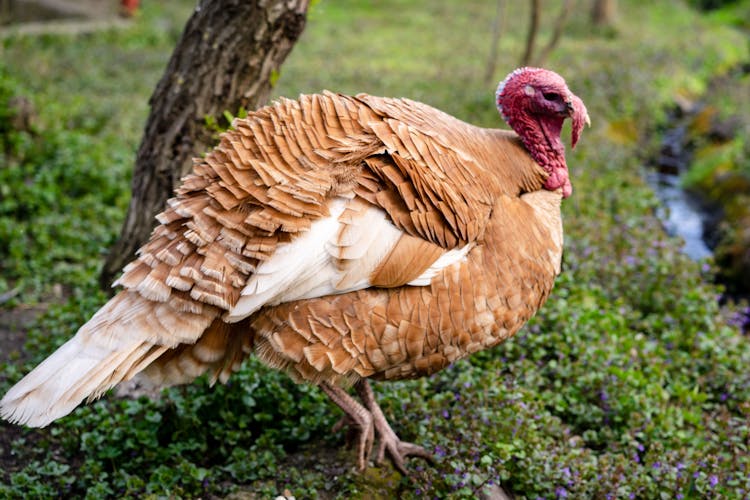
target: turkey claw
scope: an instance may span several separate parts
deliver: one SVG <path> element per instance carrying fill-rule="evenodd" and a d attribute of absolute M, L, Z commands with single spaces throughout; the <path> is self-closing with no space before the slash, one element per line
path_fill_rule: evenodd
<path fill-rule="evenodd" d="M 368 461 L 372 455 L 375 438 L 379 441 L 374 456 L 375 464 L 383 464 L 386 452 L 397 470 L 404 475 L 409 476 L 405 466 L 405 459 L 410 456 L 422 458 L 434 463 L 434 458 L 431 453 L 422 447 L 409 442 L 401 441 L 392 429 L 375 399 L 372 390 L 366 380 L 360 380 L 355 387 L 362 402 L 362 405 L 341 388 L 324 383 L 320 386 L 331 400 L 346 413 L 333 427 L 333 431 L 338 431 L 346 424 L 350 425 L 355 434 L 355 440 L 357 451 L 357 465 L 360 472 L 366 469 Z"/>

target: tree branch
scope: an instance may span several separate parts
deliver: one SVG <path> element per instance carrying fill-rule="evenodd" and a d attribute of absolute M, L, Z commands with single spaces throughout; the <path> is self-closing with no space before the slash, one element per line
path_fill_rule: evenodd
<path fill-rule="evenodd" d="M 573 0 L 565 0 L 562 6 L 559 14 L 555 22 L 553 34 L 547 44 L 536 59 L 535 64 L 542 65 L 558 44 L 563 32 L 568 19 L 573 9 Z"/>
<path fill-rule="evenodd" d="M 493 28 L 489 54 L 486 69 L 484 80 L 487 84 L 491 83 L 496 69 L 499 46 L 499 42 L 503 28 L 503 15 L 505 0 L 497 0 L 496 9 L 496 14 L 493 23 Z"/>

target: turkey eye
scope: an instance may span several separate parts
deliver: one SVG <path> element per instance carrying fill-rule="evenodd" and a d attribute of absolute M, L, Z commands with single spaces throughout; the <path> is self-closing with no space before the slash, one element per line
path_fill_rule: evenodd
<path fill-rule="evenodd" d="M 545 100 L 550 101 L 554 101 L 559 100 L 560 97 L 559 94 L 551 92 L 546 92 L 542 94 Z"/>

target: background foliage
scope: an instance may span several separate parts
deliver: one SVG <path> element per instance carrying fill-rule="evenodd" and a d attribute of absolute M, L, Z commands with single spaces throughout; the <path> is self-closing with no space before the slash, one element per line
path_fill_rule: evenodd
<path fill-rule="evenodd" d="M 251 359 L 227 386 L 209 388 L 206 381 L 165 391 L 159 401 L 108 398 L 84 407 L 45 430 L 23 430 L 0 422 L 0 497 L 39 496 L 193 497 L 251 491 L 263 497 L 287 490 L 298 497 L 403 496 L 472 497 L 496 482 L 527 498 L 741 498 L 749 493 L 750 347 L 732 322 L 732 311 L 719 309 L 710 262 L 694 263 L 679 252 L 680 242 L 666 236 L 654 215 L 658 201 L 642 179 L 643 164 L 659 139 L 655 134 L 675 96 L 694 98 L 707 90 L 709 80 L 748 60 L 746 0 L 703 14 L 676 0 L 655 3 L 621 0 L 616 30 L 594 33 L 582 9 L 547 65 L 562 74 L 588 107 L 594 123 L 569 158 L 575 194 L 564 205 L 566 244 L 564 272 L 544 309 L 513 341 L 458 363 L 430 379 L 376 385 L 384 410 L 400 436 L 432 448 L 439 460 L 434 467 L 412 460 L 413 483 L 384 466 L 360 475 L 350 472 L 351 457 L 340 451 L 344 435 L 329 433 L 340 414 L 315 388 L 297 385 Z M 3 304 L 3 316 L 34 304 L 47 310 L 32 326 L 26 348 L 0 365 L 0 393 L 67 338 L 106 300 L 95 286 L 102 253 L 114 239 L 127 205 L 130 169 L 147 111 L 146 103 L 193 3 L 186 0 L 164 4 L 146 2 L 141 15 L 129 28 L 77 36 L 11 37 L 0 44 L 0 294 L 15 297 Z M 419 99 L 479 125 L 499 126 L 490 88 L 482 82 L 494 8 L 491 2 L 417 2 L 390 0 L 376 3 L 326 0 L 314 6 L 306 33 L 282 71 L 276 93 L 289 96 L 324 89 Z M 526 11 L 519 1 L 506 9 L 497 79 L 513 68 L 522 50 Z M 14 105 L 22 96 L 35 110 L 27 128 L 14 126 Z"/>

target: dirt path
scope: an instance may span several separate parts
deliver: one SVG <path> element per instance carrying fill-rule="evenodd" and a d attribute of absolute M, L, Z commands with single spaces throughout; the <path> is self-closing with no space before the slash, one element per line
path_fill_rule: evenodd
<path fill-rule="evenodd" d="M 114 28 L 121 28 L 129 25 L 129 21 L 119 16 L 119 2 L 112 0 L 16 0 L 4 1 L 0 0 L 0 39 L 10 36 L 27 35 L 33 36 L 42 34 L 73 35 Z"/>

